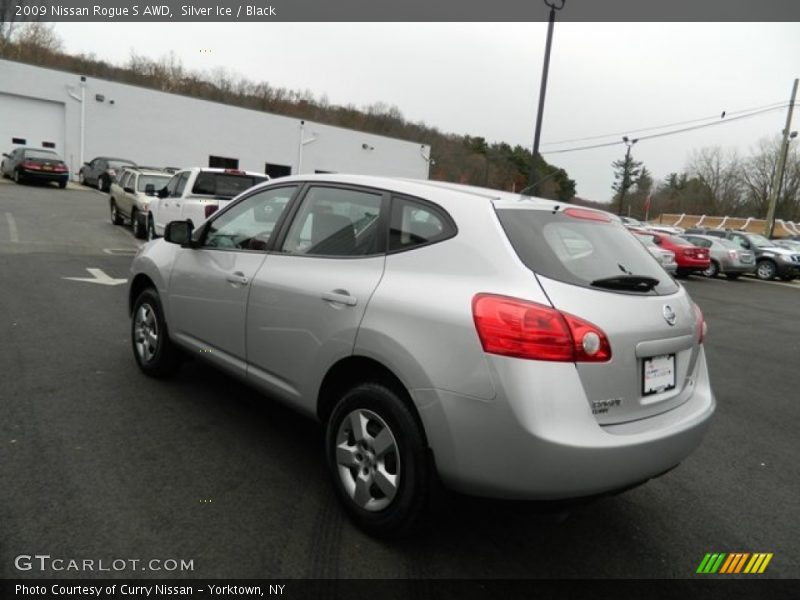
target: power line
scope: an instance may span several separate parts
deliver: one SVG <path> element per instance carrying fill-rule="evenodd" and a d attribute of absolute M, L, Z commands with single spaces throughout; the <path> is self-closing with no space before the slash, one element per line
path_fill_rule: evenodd
<path fill-rule="evenodd" d="M 723 124 L 760 115 L 769 112 L 785 108 L 788 104 L 764 109 L 747 114 L 738 116 L 723 120 L 693 126 L 670 131 L 643 136 L 638 136 L 638 141 L 663 137 Z M 604 143 L 550 151 L 540 151 L 541 154 L 556 154 L 606 147 L 623 144 L 622 140 Z"/>
<path fill-rule="evenodd" d="M 587 141 L 615 136 L 632 134 L 644 131 L 648 131 L 705 121 L 712 119 L 721 119 L 716 115 L 707 117 L 671 123 L 663 125 L 642 128 L 580 138 L 576 138 L 544 143 L 545 146 L 549 146 L 575 142 Z M 733 111 L 724 111 L 727 116 L 761 110 L 784 107 L 787 105 L 785 101 L 761 106 Z"/>

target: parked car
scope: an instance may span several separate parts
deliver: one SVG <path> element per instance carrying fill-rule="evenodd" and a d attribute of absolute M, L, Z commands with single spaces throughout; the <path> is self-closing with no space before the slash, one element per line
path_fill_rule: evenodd
<path fill-rule="evenodd" d="M 604 212 L 516 194 L 440 182 L 332 174 L 283 177 L 249 189 L 194 229 L 188 220 L 169 222 L 164 238 L 145 245 L 132 262 L 128 292 L 133 356 L 141 372 L 158 378 L 175 372 L 183 349 L 324 423 L 327 464 L 335 491 L 352 520 L 371 534 L 390 536 L 409 531 L 424 513 L 436 482 L 465 493 L 498 498 L 553 499 L 587 496 L 627 488 L 663 474 L 686 458 L 701 441 L 715 408 L 704 352 L 705 323 L 700 309 L 633 236 Z"/>
<path fill-rule="evenodd" d="M 705 248 L 709 251 L 711 261 L 708 268 L 702 273 L 707 277 L 713 278 L 723 273 L 728 279 L 737 279 L 740 275 L 752 273 L 756 270 L 755 254 L 751 251 L 743 248 L 734 241 L 714 236 L 695 234 L 684 234 L 682 237 L 697 246 Z"/>
<path fill-rule="evenodd" d="M 165 187 L 159 190 L 159 200 L 151 203 L 147 223 L 147 232 L 149 240 L 162 235 L 167 223 L 174 220 L 189 220 L 194 226 L 198 225 L 240 193 L 253 186 L 269 179 L 266 174 L 232 169 L 210 168 L 193 168 L 179 171 L 175 173 Z"/>
<path fill-rule="evenodd" d="M 19 147 L 8 153 L 3 153 L 3 159 L 0 167 L 3 177 L 9 177 L 19 184 L 30 181 L 57 182 L 60 188 L 66 188 L 69 178 L 69 170 L 66 164 L 57 153 L 51 150 L 23 147 Z"/>
<path fill-rule="evenodd" d="M 754 252 L 757 261 L 756 276 L 763 280 L 771 280 L 777 277 L 783 280 L 788 281 L 800 276 L 800 254 L 789 249 L 776 245 L 775 242 L 761 235 L 738 231 L 729 231 L 725 236 L 737 243 L 743 248 Z"/>
<path fill-rule="evenodd" d="M 123 219 L 129 220 L 135 237 L 140 238 L 146 238 L 148 212 L 151 201 L 157 198 L 157 191 L 161 189 L 169 182 L 171 175 L 155 168 L 131 167 L 125 167 L 111 185 L 110 194 L 111 220 L 113 224 L 121 224 Z"/>
<path fill-rule="evenodd" d="M 635 233 L 652 235 L 656 244 L 660 247 L 672 251 L 675 255 L 675 260 L 677 264 L 676 277 L 686 277 L 693 273 L 697 273 L 702 272 L 709 268 L 710 262 L 709 254 L 707 250 L 696 246 L 687 240 L 680 237 L 650 228 L 646 230 L 633 230 Z"/>
<path fill-rule="evenodd" d="M 796 253 L 800 253 L 800 240 L 796 240 L 788 238 L 782 238 L 780 239 L 775 239 L 771 240 L 777 247 L 784 248 L 788 249 Z"/>
<path fill-rule="evenodd" d="M 634 232 L 634 236 L 642 242 L 648 250 L 659 262 L 664 269 L 671 275 L 675 275 L 677 268 L 677 264 L 675 260 L 675 253 L 659 246 L 655 240 L 655 236 L 647 233 Z"/>
<path fill-rule="evenodd" d="M 79 170 L 79 182 L 84 185 L 96 187 L 102 191 L 110 191 L 110 185 L 122 168 L 137 165 L 132 161 L 127 159 L 107 157 L 98 157 L 84 164 Z"/>

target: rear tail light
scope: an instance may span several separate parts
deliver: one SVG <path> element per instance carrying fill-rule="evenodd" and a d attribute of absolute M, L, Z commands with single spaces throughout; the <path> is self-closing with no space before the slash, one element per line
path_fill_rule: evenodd
<path fill-rule="evenodd" d="M 30 161 L 23 161 L 21 165 L 23 169 L 34 170 L 41 170 L 41 165 L 38 163 Z"/>
<path fill-rule="evenodd" d="M 53 170 L 57 172 L 65 172 L 68 170 L 67 169 L 66 165 L 58 165 L 54 166 Z"/>
<path fill-rule="evenodd" d="M 218 205 L 208 204 L 207 203 L 204 207 L 204 212 L 206 220 L 208 218 L 218 210 Z"/>
<path fill-rule="evenodd" d="M 484 351 L 488 353 L 527 359 L 564 362 L 605 362 L 611 359 L 611 349 L 606 335 L 600 328 L 577 317 L 540 304 L 510 297 L 488 294 L 478 294 L 473 299 L 472 306 L 474 322 Z"/>
<path fill-rule="evenodd" d="M 696 319 L 696 335 L 699 345 L 703 343 L 707 333 L 707 326 L 702 312 L 698 305 L 694 303 L 694 307 Z"/>

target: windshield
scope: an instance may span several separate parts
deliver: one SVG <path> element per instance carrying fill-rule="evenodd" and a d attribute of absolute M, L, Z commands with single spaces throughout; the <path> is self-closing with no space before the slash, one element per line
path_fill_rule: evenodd
<path fill-rule="evenodd" d="M 620 223 L 599 221 L 571 216 L 562 211 L 505 208 L 497 210 L 498 217 L 515 251 L 526 266 L 536 273 L 566 283 L 599 289 L 598 282 L 613 282 L 613 292 L 645 292 L 663 295 L 675 293 L 678 287 L 653 256 Z M 603 290 L 612 290 L 610 286 Z"/>
<path fill-rule="evenodd" d="M 144 192 L 147 185 L 153 185 L 156 191 L 163 188 L 169 180 L 171 176 L 145 175 L 141 175 L 138 180 L 137 191 Z"/>
<path fill-rule="evenodd" d="M 760 248 L 763 247 L 773 247 L 774 243 L 765 237 L 761 235 L 755 234 L 750 234 L 749 239 L 753 245 Z"/>
<path fill-rule="evenodd" d="M 59 156 L 54 152 L 49 151 L 45 150 L 26 150 L 24 154 L 25 158 L 43 159 L 50 160 L 60 160 Z"/>

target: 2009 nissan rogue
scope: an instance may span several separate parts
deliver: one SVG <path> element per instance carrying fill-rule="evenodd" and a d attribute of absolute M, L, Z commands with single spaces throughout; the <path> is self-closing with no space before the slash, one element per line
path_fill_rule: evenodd
<path fill-rule="evenodd" d="M 715 408 L 703 346 L 706 327 L 700 309 L 639 242 L 607 213 L 528 196 L 439 182 L 338 175 L 284 177 L 249 189 L 194 231 L 188 222 L 170 222 L 163 238 L 146 244 L 133 261 L 129 292 L 133 353 L 142 372 L 156 377 L 174 372 L 185 349 L 325 423 L 327 459 L 336 491 L 354 522 L 374 535 L 393 535 L 409 529 L 426 511 L 433 476 L 453 490 L 482 496 L 513 499 L 565 499 L 623 489 L 664 473 L 685 459 L 700 443 Z"/>

